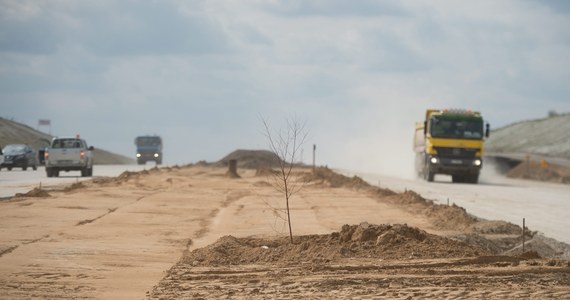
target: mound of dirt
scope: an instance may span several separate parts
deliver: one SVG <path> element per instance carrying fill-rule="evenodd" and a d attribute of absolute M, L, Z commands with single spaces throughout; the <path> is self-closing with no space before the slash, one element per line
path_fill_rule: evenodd
<path fill-rule="evenodd" d="M 227 167 L 230 160 L 237 160 L 237 164 L 238 168 L 252 169 L 267 168 L 274 168 L 279 166 L 280 158 L 271 151 L 263 150 L 235 150 L 223 158 L 219 161 L 215 163 L 215 166 L 222 167 Z"/>
<path fill-rule="evenodd" d="M 514 235 L 518 235 L 522 234 L 522 229 L 520 226 L 504 221 L 495 221 L 481 220 L 471 226 L 471 230 L 477 233 L 484 234 L 493 234 Z"/>
<path fill-rule="evenodd" d="M 524 252 L 531 251 L 538 253 L 541 257 L 556 258 L 566 259 L 566 260 L 570 259 L 570 245 L 557 241 L 554 239 L 546 237 L 541 234 L 536 234 L 530 239 L 525 242 Z M 522 242 L 511 249 L 505 252 L 506 255 L 519 255 L 523 254 Z"/>
<path fill-rule="evenodd" d="M 565 167 L 550 163 L 544 160 L 538 161 L 531 161 L 522 162 L 508 172 L 507 171 L 507 176 L 511 178 L 518 178 L 554 182 L 559 183 L 570 184 L 570 168 Z"/>
<path fill-rule="evenodd" d="M 77 190 L 86 188 L 88 186 L 82 182 L 77 182 L 75 183 L 74 183 L 69 186 L 65 187 L 63 191 L 66 192 L 72 192 Z"/>
<path fill-rule="evenodd" d="M 46 191 L 37 187 L 25 193 L 19 193 L 15 194 L 16 199 L 17 198 L 26 197 L 33 197 L 44 198 L 52 196 Z"/>
<path fill-rule="evenodd" d="M 161 171 L 156 167 L 149 170 L 144 170 L 136 172 L 130 171 L 125 171 L 116 177 L 101 177 L 95 178 L 91 181 L 95 184 L 102 185 L 104 186 L 107 185 L 120 185 L 120 184 L 149 174 L 152 172 L 156 172 Z"/>
<path fill-rule="evenodd" d="M 321 185 L 329 187 L 338 188 L 343 187 L 357 189 L 368 189 L 372 187 L 372 186 L 358 176 L 348 177 L 337 173 L 325 167 L 315 169 L 314 172 L 308 173 L 303 174 L 303 181 L 307 182 L 311 182 L 317 185 Z"/>
<path fill-rule="evenodd" d="M 385 201 L 397 204 L 414 213 L 421 213 L 427 216 L 435 227 L 440 229 L 457 230 L 462 230 L 467 228 L 477 222 L 477 218 L 467 213 L 465 209 L 454 204 L 450 206 L 443 204 L 434 204 L 432 200 L 427 200 L 415 192 L 413 191 L 408 191 L 398 194 L 394 194 L 387 197 L 380 197 Z M 381 195 L 387 192 L 376 191 L 375 194 Z"/>
<path fill-rule="evenodd" d="M 265 239 L 255 238 L 238 238 L 231 236 L 222 237 L 212 245 L 192 251 L 181 262 L 195 266 L 206 266 L 252 264 L 275 263 L 297 264 L 307 262 L 327 262 L 345 258 L 409 259 L 414 258 L 448 258 L 471 257 L 489 254 L 484 249 L 458 241 L 430 234 L 420 229 L 403 224 L 389 225 L 372 225 L 364 223 L 358 225 L 344 225 L 340 231 L 325 235 L 309 235 L 295 237 L 292 245 L 287 237 Z"/>
<path fill-rule="evenodd" d="M 279 171 L 275 169 L 271 169 L 266 167 L 261 167 L 256 170 L 255 176 L 270 177 L 275 176 L 279 174 Z"/>
<path fill-rule="evenodd" d="M 403 193 L 396 193 L 391 190 L 373 186 L 357 176 L 349 177 L 337 173 L 327 168 L 318 168 L 313 172 L 304 174 L 302 179 L 304 182 L 336 188 L 342 187 L 366 191 L 379 200 L 396 204 L 413 213 L 422 213 L 428 217 L 436 228 L 443 229 L 450 229 L 454 230 L 467 228 L 478 221 L 477 218 L 467 213 L 465 209 L 454 204 L 450 206 L 442 204 L 434 204 L 432 200 L 427 200 L 420 195 L 413 191 L 407 191 Z"/>

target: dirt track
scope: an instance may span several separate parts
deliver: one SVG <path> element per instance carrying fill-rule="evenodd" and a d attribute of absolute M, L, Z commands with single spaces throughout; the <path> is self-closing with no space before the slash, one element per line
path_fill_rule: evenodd
<path fill-rule="evenodd" d="M 423 241 L 396 234 L 395 239 L 403 249 L 392 256 L 378 249 L 378 236 L 374 241 L 346 240 L 349 252 L 335 251 L 339 241 L 321 242 L 346 224 L 407 224 L 406 228 L 420 228 L 428 234 L 455 235 L 475 232 L 476 222 L 456 207 L 435 207 L 412 193 L 401 194 L 369 189 L 357 179 L 348 180 L 327 175 L 315 176 L 292 201 L 293 229 L 297 239 L 304 235 L 321 235 L 307 241 L 297 254 L 300 259 L 257 260 L 254 254 L 264 250 L 278 249 L 274 237 L 283 235 L 282 200 L 263 176 L 255 176 L 255 171 L 240 172 L 242 179 L 227 179 L 224 168 L 192 167 L 159 169 L 135 173 L 125 173 L 117 178 L 101 178 L 56 191 L 48 191 L 50 197 L 36 197 L 39 193 L 0 202 L 0 298 L 19 299 L 38 297 L 45 298 L 70 298 L 131 299 L 173 297 L 297 298 L 348 297 L 360 299 L 376 296 L 391 298 L 423 297 L 434 298 L 480 296 L 503 298 L 511 291 L 513 297 L 570 297 L 570 270 L 567 261 L 552 259 L 532 259 L 516 256 L 498 256 L 490 252 L 490 247 L 480 247 L 474 252 L 466 252 L 458 256 L 435 251 L 413 252 L 404 246 L 427 244 Z M 200 250 L 203 255 L 219 255 L 219 249 L 233 249 L 233 263 L 194 259 Z M 236 244 L 213 248 L 225 235 L 232 235 Z M 240 238 L 259 239 L 255 248 Z M 324 247 L 311 257 L 305 251 L 318 247 Z M 450 222 L 434 222 L 443 218 Z M 298 247 L 287 243 L 283 247 Z"/>

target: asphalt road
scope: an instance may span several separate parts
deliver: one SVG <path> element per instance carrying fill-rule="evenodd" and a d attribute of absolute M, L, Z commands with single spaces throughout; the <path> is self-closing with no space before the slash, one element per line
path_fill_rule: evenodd
<path fill-rule="evenodd" d="M 523 218 L 525 218 L 527 227 L 531 230 L 538 231 L 551 238 L 570 244 L 570 185 L 511 179 L 493 173 L 485 169 L 478 184 L 463 184 L 451 183 L 451 177 L 442 175 L 436 175 L 435 182 L 429 183 L 420 179 L 409 179 L 397 178 L 376 174 L 340 171 L 346 175 L 357 175 L 371 184 L 399 192 L 411 189 L 426 198 L 441 204 L 453 203 L 466 209 L 468 213 L 487 220 L 504 220 L 522 226 Z"/>
<path fill-rule="evenodd" d="M 23 171 L 19 168 L 14 168 L 11 172 L 4 168 L 0 172 L 0 198 L 10 197 L 18 193 L 24 193 L 29 191 L 35 187 L 47 187 L 73 183 L 73 182 L 91 179 L 90 177 L 81 177 L 80 171 L 60 172 L 60 176 L 56 178 L 47 178 L 44 167 L 39 167 L 35 172 L 29 167 L 27 171 Z M 112 177 L 120 175 L 123 171 L 138 171 L 155 166 L 150 164 L 148 165 L 95 165 L 93 169 L 94 170 L 93 177 L 103 176 L 108 177 Z"/>

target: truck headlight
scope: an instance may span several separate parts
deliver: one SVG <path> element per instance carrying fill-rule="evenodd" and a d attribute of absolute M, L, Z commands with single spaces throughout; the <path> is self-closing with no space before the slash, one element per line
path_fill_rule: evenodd
<path fill-rule="evenodd" d="M 140 152 L 139 154 L 138 152 L 136 155 L 137 158 L 140 158 L 141 156 Z"/>
<path fill-rule="evenodd" d="M 438 158 L 434 157 L 433 156 L 430 160 L 431 163 L 433 164 L 437 164 L 438 162 Z"/>
<path fill-rule="evenodd" d="M 475 166 L 481 166 L 482 162 L 480 159 L 475 159 L 477 160 L 473 160 L 475 161 L 473 162 Z"/>
<path fill-rule="evenodd" d="M 159 155 L 160 154 L 156 153 L 154 155 L 155 158 L 159 157 Z"/>

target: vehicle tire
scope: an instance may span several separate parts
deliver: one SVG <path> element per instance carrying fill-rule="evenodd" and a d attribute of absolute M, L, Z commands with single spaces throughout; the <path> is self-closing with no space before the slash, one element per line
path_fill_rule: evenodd
<path fill-rule="evenodd" d="M 88 169 L 87 176 L 90 177 L 94 176 L 93 175 L 93 167 L 89 168 Z"/>
<path fill-rule="evenodd" d="M 85 177 L 88 176 L 88 168 L 86 167 L 82 169 L 81 170 L 81 177 Z"/>
<path fill-rule="evenodd" d="M 21 168 L 23 169 L 21 170 L 26 171 L 27 170 L 27 166 L 25 166 Z"/>
<path fill-rule="evenodd" d="M 35 172 L 37 169 L 37 165 L 33 165 L 32 168 Z"/>
<path fill-rule="evenodd" d="M 429 182 L 433 182 L 434 180 L 435 173 L 431 170 L 429 166 L 429 162 L 428 162 L 425 167 L 423 174 L 424 174 L 424 179 Z"/>
<path fill-rule="evenodd" d="M 53 173 L 53 177 L 59 177 L 59 170 L 54 170 L 52 171 Z"/>
<path fill-rule="evenodd" d="M 429 182 L 433 182 L 434 180 L 435 174 L 434 172 L 428 171 L 427 176 L 427 181 Z"/>
<path fill-rule="evenodd" d="M 12 169 L 12 167 L 7 167 L 8 171 L 11 171 Z"/>

